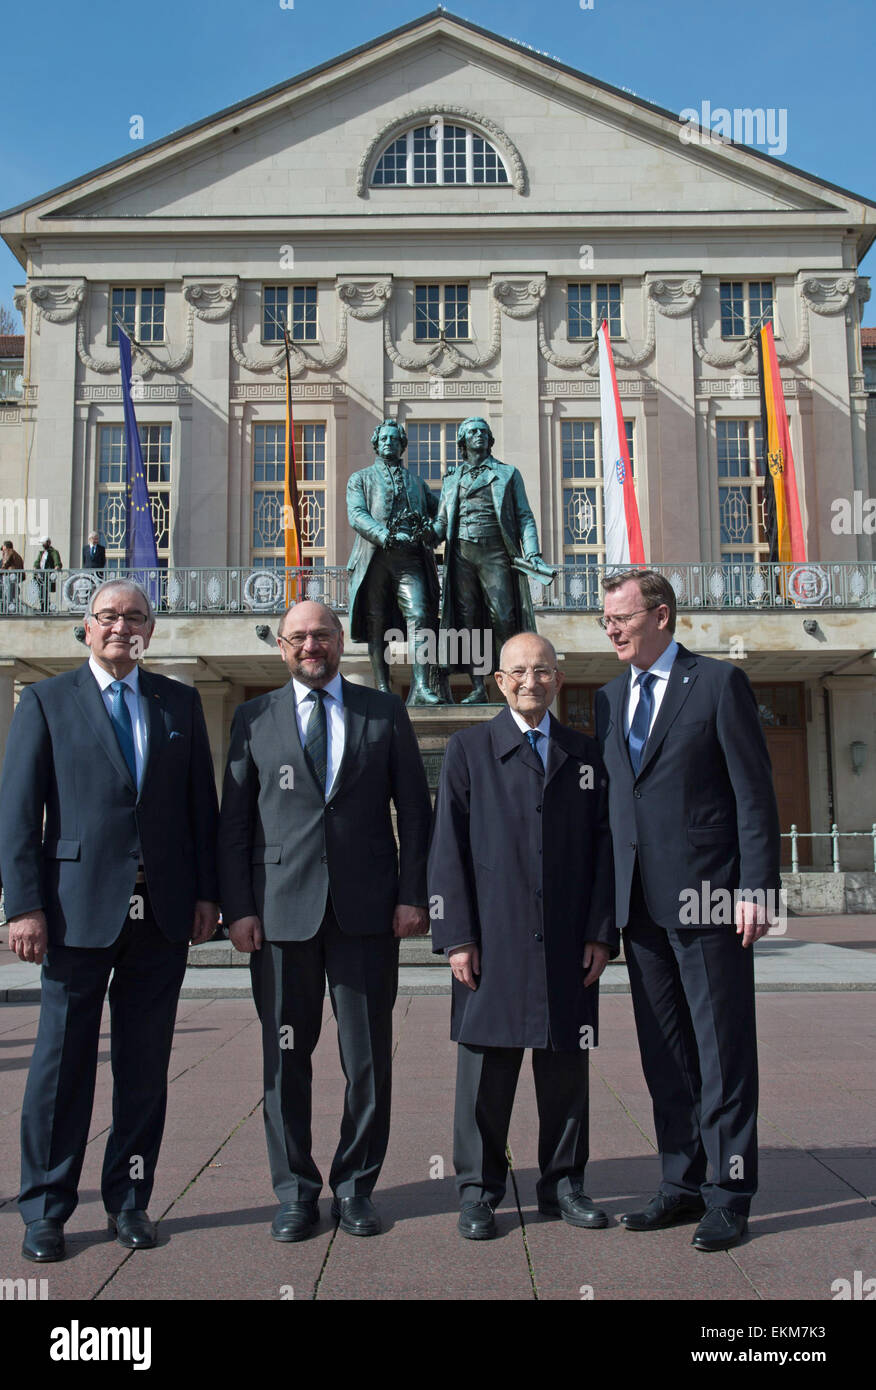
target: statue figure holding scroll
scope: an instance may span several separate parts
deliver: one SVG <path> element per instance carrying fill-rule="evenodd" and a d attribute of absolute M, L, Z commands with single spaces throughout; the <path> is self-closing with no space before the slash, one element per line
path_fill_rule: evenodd
<path fill-rule="evenodd" d="M 550 583 L 556 572 L 541 559 L 537 530 L 519 470 L 492 457 L 493 435 L 485 419 L 471 416 L 461 424 L 456 437 L 461 463 L 445 476 L 433 531 L 438 542 L 445 541 L 444 581 L 440 630 L 492 631 L 492 652 L 497 654 L 505 641 L 518 632 L 536 630 L 528 578 Z M 483 669 L 468 665 L 473 688 L 462 704 L 488 703 Z"/>
<path fill-rule="evenodd" d="M 371 442 L 378 459 L 373 465 L 352 475 L 346 488 L 348 520 L 357 534 L 348 564 L 350 628 L 353 641 L 366 641 L 377 688 L 388 693 L 391 689 L 386 652 L 391 630 L 406 631 L 413 675 L 408 705 L 436 705 L 441 699 L 429 687 L 430 668 L 423 655 L 434 645 L 438 621 L 439 585 L 433 549 L 432 519 L 437 511 L 437 498 L 420 478 L 410 473 L 402 459 L 408 441 L 404 428 L 392 419 L 387 419 L 374 431 Z M 426 641 L 418 640 L 419 633 L 429 634 Z"/>

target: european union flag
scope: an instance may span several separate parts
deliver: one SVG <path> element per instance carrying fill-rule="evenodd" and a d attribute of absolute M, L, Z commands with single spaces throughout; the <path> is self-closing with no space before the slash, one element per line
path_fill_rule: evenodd
<path fill-rule="evenodd" d="M 118 339 L 120 355 L 126 448 L 126 569 L 131 570 L 158 570 L 157 547 L 143 463 L 140 438 L 131 395 L 132 362 L 130 340 L 120 326 Z M 154 601 L 153 591 L 158 586 L 155 580 L 144 584 Z M 145 574 L 140 582 L 148 578 Z"/>

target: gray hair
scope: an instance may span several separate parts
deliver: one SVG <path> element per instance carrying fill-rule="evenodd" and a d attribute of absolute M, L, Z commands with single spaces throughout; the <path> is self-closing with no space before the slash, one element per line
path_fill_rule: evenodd
<path fill-rule="evenodd" d="M 142 600 L 145 606 L 149 623 L 154 625 L 155 617 L 153 606 L 148 594 L 141 584 L 132 579 L 121 577 L 105 580 L 94 589 L 91 595 L 86 615 L 86 621 L 94 616 L 96 612 L 96 600 L 108 590 L 123 589 L 136 593 Z"/>

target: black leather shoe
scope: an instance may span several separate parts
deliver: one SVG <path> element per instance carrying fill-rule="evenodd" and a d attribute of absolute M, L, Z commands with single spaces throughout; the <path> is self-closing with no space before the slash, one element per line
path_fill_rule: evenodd
<path fill-rule="evenodd" d="M 21 1252 L 23 1257 L 33 1262 L 44 1263 L 63 1260 L 65 1253 L 65 1245 L 62 1222 L 58 1219 L 42 1218 L 26 1224 L 26 1230 Z"/>
<path fill-rule="evenodd" d="M 335 1198 L 332 1203 L 331 1212 L 332 1217 L 339 1221 L 340 1229 L 352 1235 L 361 1236 L 373 1236 L 381 1232 L 381 1221 L 375 1208 L 369 1197 L 363 1196 Z"/>
<path fill-rule="evenodd" d="M 695 1249 L 708 1252 L 725 1250 L 738 1245 L 747 1228 L 747 1217 L 731 1209 L 724 1207 L 709 1208 L 698 1225 L 691 1242 Z"/>
<path fill-rule="evenodd" d="M 271 1228 L 271 1235 L 275 1240 L 283 1242 L 296 1242 L 307 1238 L 319 1220 L 318 1203 L 310 1201 L 292 1201 L 283 1203 L 274 1217 Z"/>
<path fill-rule="evenodd" d="M 458 1221 L 458 1230 L 464 1238 L 475 1240 L 493 1239 L 496 1235 L 497 1231 L 493 1210 L 489 1203 L 485 1202 L 464 1204 L 461 1209 Z"/>
<path fill-rule="evenodd" d="M 580 1190 L 556 1198 L 553 1202 L 541 1199 L 538 1204 L 538 1210 L 543 1215 L 559 1217 L 573 1226 L 594 1229 L 607 1227 L 608 1217 L 606 1212 L 596 1207 L 590 1198 Z"/>
<path fill-rule="evenodd" d="M 674 1196 L 659 1191 L 643 1210 L 622 1215 L 620 1219 L 629 1231 L 650 1231 L 664 1228 L 676 1223 L 702 1216 L 705 1206 L 701 1198 Z"/>
<path fill-rule="evenodd" d="M 115 1214 L 108 1213 L 108 1233 L 127 1249 L 145 1249 L 154 1248 L 157 1242 L 156 1229 L 145 1210 L 128 1210 Z"/>

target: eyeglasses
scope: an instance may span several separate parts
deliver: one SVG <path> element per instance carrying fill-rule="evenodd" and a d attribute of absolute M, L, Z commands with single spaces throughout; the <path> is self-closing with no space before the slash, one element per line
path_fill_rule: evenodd
<path fill-rule="evenodd" d="M 598 618 L 598 623 L 603 630 L 607 630 L 608 626 L 613 623 L 623 629 L 627 627 L 632 618 L 637 615 L 665 605 L 658 604 L 656 605 L 651 605 L 639 610 L 635 610 L 626 614 L 617 614 Z"/>
<path fill-rule="evenodd" d="M 542 666 L 525 668 L 516 667 L 506 671 L 499 668 L 501 673 L 516 685 L 520 684 L 531 671 L 535 679 L 541 682 L 549 682 L 555 673 L 556 669 Z"/>
<path fill-rule="evenodd" d="M 321 629 L 303 634 L 296 634 L 288 638 L 280 634 L 277 639 L 294 650 L 300 650 L 309 639 L 316 644 L 322 647 L 328 646 L 337 636 L 337 632 Z"/>
<path fill-rule="evenodd" d="M 142 628 L 149 620 L 147 615 L 138 611 L 119 613 L 109 610 L 104 610 L 91 616 L 101 627 L 110 628 L 122 619 L 133 628 Z"/>

